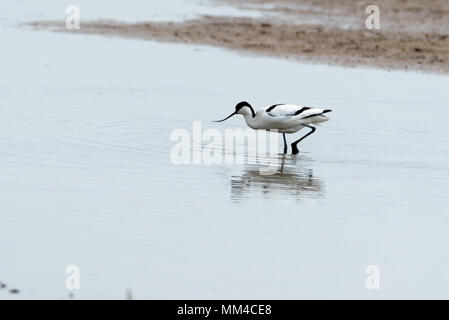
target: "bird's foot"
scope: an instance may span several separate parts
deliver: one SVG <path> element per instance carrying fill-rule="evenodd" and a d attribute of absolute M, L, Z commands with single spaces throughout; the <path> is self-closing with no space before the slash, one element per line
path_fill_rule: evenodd
<path fill-rule="evenodd" d="M 292 144 L 291 147 L 292 145 L 292 154 L 295 155 L 299 153 L 299 151 L 296 144 Z"/>

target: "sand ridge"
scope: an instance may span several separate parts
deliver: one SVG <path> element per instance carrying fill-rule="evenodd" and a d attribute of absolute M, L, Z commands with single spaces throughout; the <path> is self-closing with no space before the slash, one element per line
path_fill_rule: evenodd
<path fill-rule="evenodd" d="M 380 5 L 381 13 L 385 10 L 385 17 L 381 19 L 381 30 L 369 30 L 365 28 L 364 1 L 333 1 L 327 0 L 294 2 L 290 0 L 267 1 L 263 0 L 251 0 L 236 3 L 239 7 L 265 11 L 282 17 L 269 15 L 258 18 L 219 16 L 201 16 L 196 19 L 179 22 L 149 22 L 128 24 L 116 21 L 97 21 L 83 22 L 80 30 L 72 31 L 66 30 L 61 21 L 32 22 L 31 25 L 39 29 L 52 29 L 56 31 L 124 37 L 173 42 L 189 43 L 216 46 L 258 54 L 290 58 L 306 61 L 349 66 L 367 66 L 388 69 L 409 69 L 435 73 L 449 73 L 449 23 L 443 23 L 449 16 L 449 3 L 442 0 L 432 0 L 426 4 L 416 0 L 398 0 L 395 5 L 391 4 Z M 265 2 L 270 2 L 271 6 L 266 6 Z"/>

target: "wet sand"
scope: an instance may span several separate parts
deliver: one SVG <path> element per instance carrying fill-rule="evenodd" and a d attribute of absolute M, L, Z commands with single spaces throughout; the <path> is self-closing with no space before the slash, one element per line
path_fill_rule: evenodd
<path fill-rule="evenodd" d="M 341 1 L 337 2 L 328 0 L 295 2 L 288 0 L 269 1 L 261 0 L 250 0 L 245 2 L 227 1 L 211 1 L 211 5 L 229 3 L 246 10 L 253 10 L 263 13 L 260 18 L 220 16 L 201 16 L 196 19 L 179 22 L 162 22 L 124 23 L 117 21 L 82 21 L 81 30 L 71 31 L 65 29 L 64 22 L 58 21 L 48 21 L 32 22 L 31 25 L 39 29 L 52 29 L 56 31 L 164 41 L 209 45 L 244 51 L 249 53 L 297 59 L 301 61 L 325 63 L 335 65 L 377 67 L 387 69 L 408 69 L 436 73 L 449 73 L 449 3 L 442 0 L 434 0 L 425 3 L 417 0 L 387 1 L 379 1 L 381 30 L 368 30 L 365 26 L 365 7 L 371 3 L 364 1 Z"/>

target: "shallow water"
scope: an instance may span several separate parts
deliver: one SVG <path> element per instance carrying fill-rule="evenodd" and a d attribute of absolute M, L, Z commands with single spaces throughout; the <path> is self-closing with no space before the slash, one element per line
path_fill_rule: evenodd
<path fill-rule="evenodd" d="M 240 10 L 232 6 L 222 3 L 205 0 L 166 0 L 162 1 L 150 0 L 129 0 L 125 2 L 118 0 L 98 0 L 94 1 L 86 0 L 78 0 L 72 3 L 79 7 L 81 26 L 83 21 L 107 19 L 129 22 L 145 21 L 149 20 L 156 21 L 176 21 L 194 18 L 200 15 L 215 15 L 250 16 L 255 17 L 261 15 L 257 11 L 251 10 Z M 43 0 L 38 2 L 31 0 L 12 0 L 3 5 L 3 9 L 0 13 L 0 19 L 3 23 L 10 22 L 23 22 L 41 20 L 51 20 L 60 19 L 64 22 L 66 17 L 65 10 L 70 3 L 60 3 L 50 0 Z"/>
<path fill-rule="evenodd" d="M 257 57 L 206 47 L 33 31 L 8 27 L 0 29 L 2 72 L 0 79 L 0 227 L 0 281 L 21 290 L 16 296 L 0 290 L 0 298 L 67 298 L 65 266 L 79 265 L 81 273 L 81 289 L 74 292 L 75 298 L 124 298 L 128 288 L 136 298 L 449 298 L 448 253 L 448 213 L 449 143 L 445 125 L 449 114 L 448 76 L 298 64 L 287 60 Z M 170 132 L 181 127 L 191 131 L 193 120 L 201 120 L 203 129 L 245 127 L 243 119 L 235 117 L 219 125 L 210 121 L 228 115 L 239 100 L 249 100 L 256 108 L 280 102 L 332 107 L 331 119 L 300 145 L 300 155 L 276 156 L 283 171 L 270 176 L 259 175 L 259 164 L 175 165 L 170 162 Z M 365 285 L 367 264 L 380 267 L 380 290 L 368 290 Z"/>

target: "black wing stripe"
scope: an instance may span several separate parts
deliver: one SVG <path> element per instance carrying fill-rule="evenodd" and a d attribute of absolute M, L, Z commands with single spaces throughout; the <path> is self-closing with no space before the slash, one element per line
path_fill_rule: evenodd
<path fill-rule="evenodd" d="M 317 116 L 322 114 L 324 113 L 316 113 L 318 114 L 313 114 L 305 117 L 303 118 L 300 119 L 305 119 Z"/>
<path fill-rule="evenodd" d="M 295 116 L 299 115 L 305 111 L 306 111 L 312 108 L 309 107 L 304 107 L 299 110 L 298 110 L 293 114 L 289 114 L 284 116 Z M 305 119 L 320 115 L 333 111 L 330 109 L 326 109 L 319 113 L 310 115 L 303 118 L 301 119 Z M 285 104 L 275 104 L 266 109 L 266 111 L 270 116 L 275 117 L 277 117 L 269 112 L 273 110 L 276 106 L 283 105 Z"/>
<path fill-rule="evenodd" d="M 331 112 L 333 110 L 327 109 L 325 110 L 324 110 L 320 113 L 310 115 L 303 118 L 301 119 L 305 119 L 310 118 L 312 117 L 321 115 L 325 113 Z"/>
<path fill-rule="evenodd" d="M 276 104 L 274 105 L 273 105 L 266 109 L 266 111 L 267 113 L 273 110 L 276 106 L 282 105 L 284 104 Z"/>
<path fill-rule="evenodd" d="M 311 109 L 308 107 L 304 107 L 300 109 L 301 110 L 296 111 L 294 115 L 298 115 L 305 111 Z"/>
<path fill-rule="evenodd" d="M 303 118 L 300 119 L 305 119 L 321 115 L 325 113 L 326 112 L 322 112 L 320 113 L 314 114 L 307 116 Z"/>

